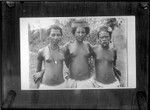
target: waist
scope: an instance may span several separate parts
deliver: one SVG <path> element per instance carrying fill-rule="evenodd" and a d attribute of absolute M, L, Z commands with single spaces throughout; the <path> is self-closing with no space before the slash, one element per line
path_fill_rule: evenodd
<path fill-rule="evenodd" d="M 70 73 L 70 77 L 71 79 L 80 80 L 85 80 L 90 78 L 90 73 L 81 73 L 83 74 L 79 73 Z"/>
<path fill-rule="evenodd" d="M 49 85 L 54 85 L 57 84 L 55 85 L 62 83 L 64 81 L 63 74 L 64 73 L 44 73 L 42 80 L 42 83 Z"/>
<path fill-rule="evenodd" d="M 108 84 L 112 83 L 116 81 L 116 76 L 115 78 L 114 73 L 107 73 L 102 75 L 97 73 L 96 74 L 95 80 L 96 80 L 103 83 L 104 84 Z"/>
<path fill-rule="evenodd" d="M 89 67 L 89 65 L 85 64 L 87 65 L 71 65 L 69 68 L 71 73 L 74 74 L 86 74 L 90 72 Z"/>
<path fill-rule="evenodd" d="M 113 73 L 114 71 L 113 70 L 113 66 L 96 66 L 95 71 L 96 69 L 96 73 L 104 74 L 107 73 Z"/>
<path fill-rule="evenodd" d="M 96 61 L 95 63 L 96 67 L 101 68 L 112 68 L 114 66 L 114 62 L 112 61 Z"/>
<path fill-rule="evenodd" d="M 60 84 L 64 82 L 66 80 L 62 79 L 60 80 L 42 80 L 42 84 L 44 84 L 50 86 L 55 86 Z"/>
<path fill-rule="evenodd" d="M 94 86 L 99 87 L 104 87 L 108 88 L 106 87 L 110 88 L 115 87 L 119 87 L 120 85 L 119 81 L 116 79 L 117 80 L 113 82 L 108 84 L 103 84 L 105 83 L 95 80 L 97 79 L 92 78 L 91 80 L 94 85 Z"/>
<path fill-rule="evenodd" d="M 45 72 L 49 72 L 54 73 L 55 72 L 59 72 L 63 71 L 63 65 L 58 63 L 57 64 L 53 63 L 52 64 L 48 63 L 50 64 L 46 63 L 44 69 L 45 67 Z"/>
<path fill-rule="evenodd" d="M 49 70 L 51 69 L 45 69 L 45 71 L 43 77 L 52 78 L 55 76 L 56 77 L 64 76 L 63 75 L 63 70 L 59 69 L 55 70 L 57 69 Z"/>

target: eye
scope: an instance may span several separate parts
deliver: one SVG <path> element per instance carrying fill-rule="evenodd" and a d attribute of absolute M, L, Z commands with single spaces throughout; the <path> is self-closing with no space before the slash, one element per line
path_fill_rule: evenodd
<path fill-rule="evenodd" d="M 56 35 L 60 37 L 61 35 L 62 34 L 58 34 Z"/>
<path fill-rule="evenodd" d="M 85 34 L 84 30 L 83 32 L 82 30 L 82 34 Z"/>
<path fill-rule="evenodd" d="M 56 34 L 51 34 L 52 37 L 56 36 L 54 35 Z"/>
<path fill-rule="evenodd" d="M 102 36 L 101 39 L 104 39 L 105 37 L 106 36 Z"/>
<path fill-rule="evenodd" d="M 108 39 L 110 37 L 108 36 L 103 36 Z"/>

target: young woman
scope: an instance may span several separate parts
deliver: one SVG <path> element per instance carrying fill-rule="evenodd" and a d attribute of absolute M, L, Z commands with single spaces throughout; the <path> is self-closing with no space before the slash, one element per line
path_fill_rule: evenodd
<path fill-rule="evenodd" d="M 70 72 L 68 77 L 69 77 L 67 85 L 72 88 L 87 88 L 92 87 L 92 85 L 89 79 L 91 77 L 90 66 L 88 60 L 89 62 L 89 59 L 92 55 L 92 50 L 91 45 L 87 42 L 83 40 L 88 36 L 90 30 L 85 21 L 79 20 L 74 22 L 72 30 L 72 34 L 74 35 L 75 39 L 76 40 L 71 42 L 71 41 L 64 46 L 64 50 L 65 54 L 66 64 L 69 69 L 69 73 Z"/>
<path fill-rule="evenodd" d="M 104 88 L 119 87 L 120 85 L 119 81 L 116 76 L 115 74 L 118 74 L 115 72 L 119 72 L 115 67 L 116 60 L 117 56 L 116 50 L 112 47 L 110 46 L 111 38 L 111 32 L 108 31 L 108 27 L 104 26 L 102 28 L 101 26 L 99 33 L 98 31 L 98 36 L 99 44 L 94 46 L 93 50 L 95 54 L 95 69 L 96 73 L 94 79 L 93 77 L 92 82 L 94 86 L 94 87 L 98 88 L 101 87 L 99 88 Z"/>
<path fill-rule="evenodd" d="M 43 48 L 39 50 L 37 60 L 37 68 L 36 72 L 33 76 L 35 83 L 39 81 L 41 82 L 39 89 L 46 89 L 61 88 L 65 88 L 66 86 L 66 84 L 63 75 L 63 64 L 65 64 L 64 61 L 64 55 L 60 48 L 58 44 L 60 42 L 62 38 L 62 30 L 59 26 L 55 25 L 52 25 L 48 30 L 48 35 L 50 39 L 50 44 Z M 43 63 L 41 62 L 44 62 L 44 70 L 41 69 Z"/>

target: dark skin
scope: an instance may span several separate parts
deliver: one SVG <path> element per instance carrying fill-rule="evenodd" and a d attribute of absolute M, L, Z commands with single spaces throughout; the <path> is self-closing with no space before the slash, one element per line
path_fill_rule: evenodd
<path fill-rule="evenodd" d="M 51 29 L 51 31 L 49 35 L 49 36 L 51 40 L 50 44 L 44 48 L 40 49 L 38 53 L 37 64 L 37 73 L 33 75 L 35 83 L 36 81 L 37 83 L 37 81 L 42 79 L 42 83 L 48 85 L 57 85 L 62 83 L 63 81 L 64 83 L 63 72 L 63 65 L 64 57 L 63 53 L 59 48 L 58 44 L 60 41 L 62 37 L 61 33 L 59 29 Z M 44 62 L 44 68 L 45 68 L 43 72 L 42 69 L 42 62 Z"/>
<path fill-rule="evenodd" d="M 68 51 L 68 54 L 66 54 L 71 56 L 69 57 L 70 63 L 68 67 L 70 72 L 70 78 L 77 80 L 84 80 L 89 78 L 90 76 L 90 72 L 89 68 L 88 59 L 90 58 L 91 54 L 91 52 L 89 50 L 90 44 L 87 42 L 85 42 L 83 41 L 86 36 L 85 28 L 81 27 L 77 27 L 77 28 L 74 35 L 76 39 L 75 42 L 70 43 L 64 46 L 65 48 L 65 52 Z"/>
<path fill-rule="evenodd" d="M 114 49 L 109 47 L 109 45 L 111 38 L 109 34 L 104 32 L 103 34 L 99 34 L 99 44 L 95 46 L 94 46 L 93 50 L 94 48 L 95 58 L 95 63 L 96 77 L 95 77 L 97 81 L 98 81 L 104 84 L 110 84 L 116 81 L 116 79 L 114 74 L 113 67 L 115 66 L 116 58 L 115 60 L 116 54 L 116 53 Z"/>

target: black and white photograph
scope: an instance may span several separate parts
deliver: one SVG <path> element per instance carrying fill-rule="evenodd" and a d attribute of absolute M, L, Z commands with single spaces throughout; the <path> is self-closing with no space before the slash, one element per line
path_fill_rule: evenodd
<path fill-rule="evenodd" d="M 78 1 L 72 2 L 68 1 L 62 2 L 47 1 L 4 1 L 1 3 L 2 9 L 2 40 L 1 47 L 2 55 L 1 94 L 1 108 L 24 109 L 95 109 L 117 109 L 130 110 L 142 109 L 146 110 L 148 107 L 148 100 L 149 62 L 148 64 L 149 56 L 149 2 L 128 2 L 126 1 L 114 2 Z"/>
<path fill-rule="evenodd" d="M 94 17 L 54 17 L 20 18 L 20 35 L 21 43 L 20 41 L 21 51 L 21 89 L 30 90 L 47 90 L 80 89 L 105 89 L 136 88 L 135 51 L 135 16 L 118 16 L 106 17 L 108 16 L 100 17 L 101 16 Z"/>

